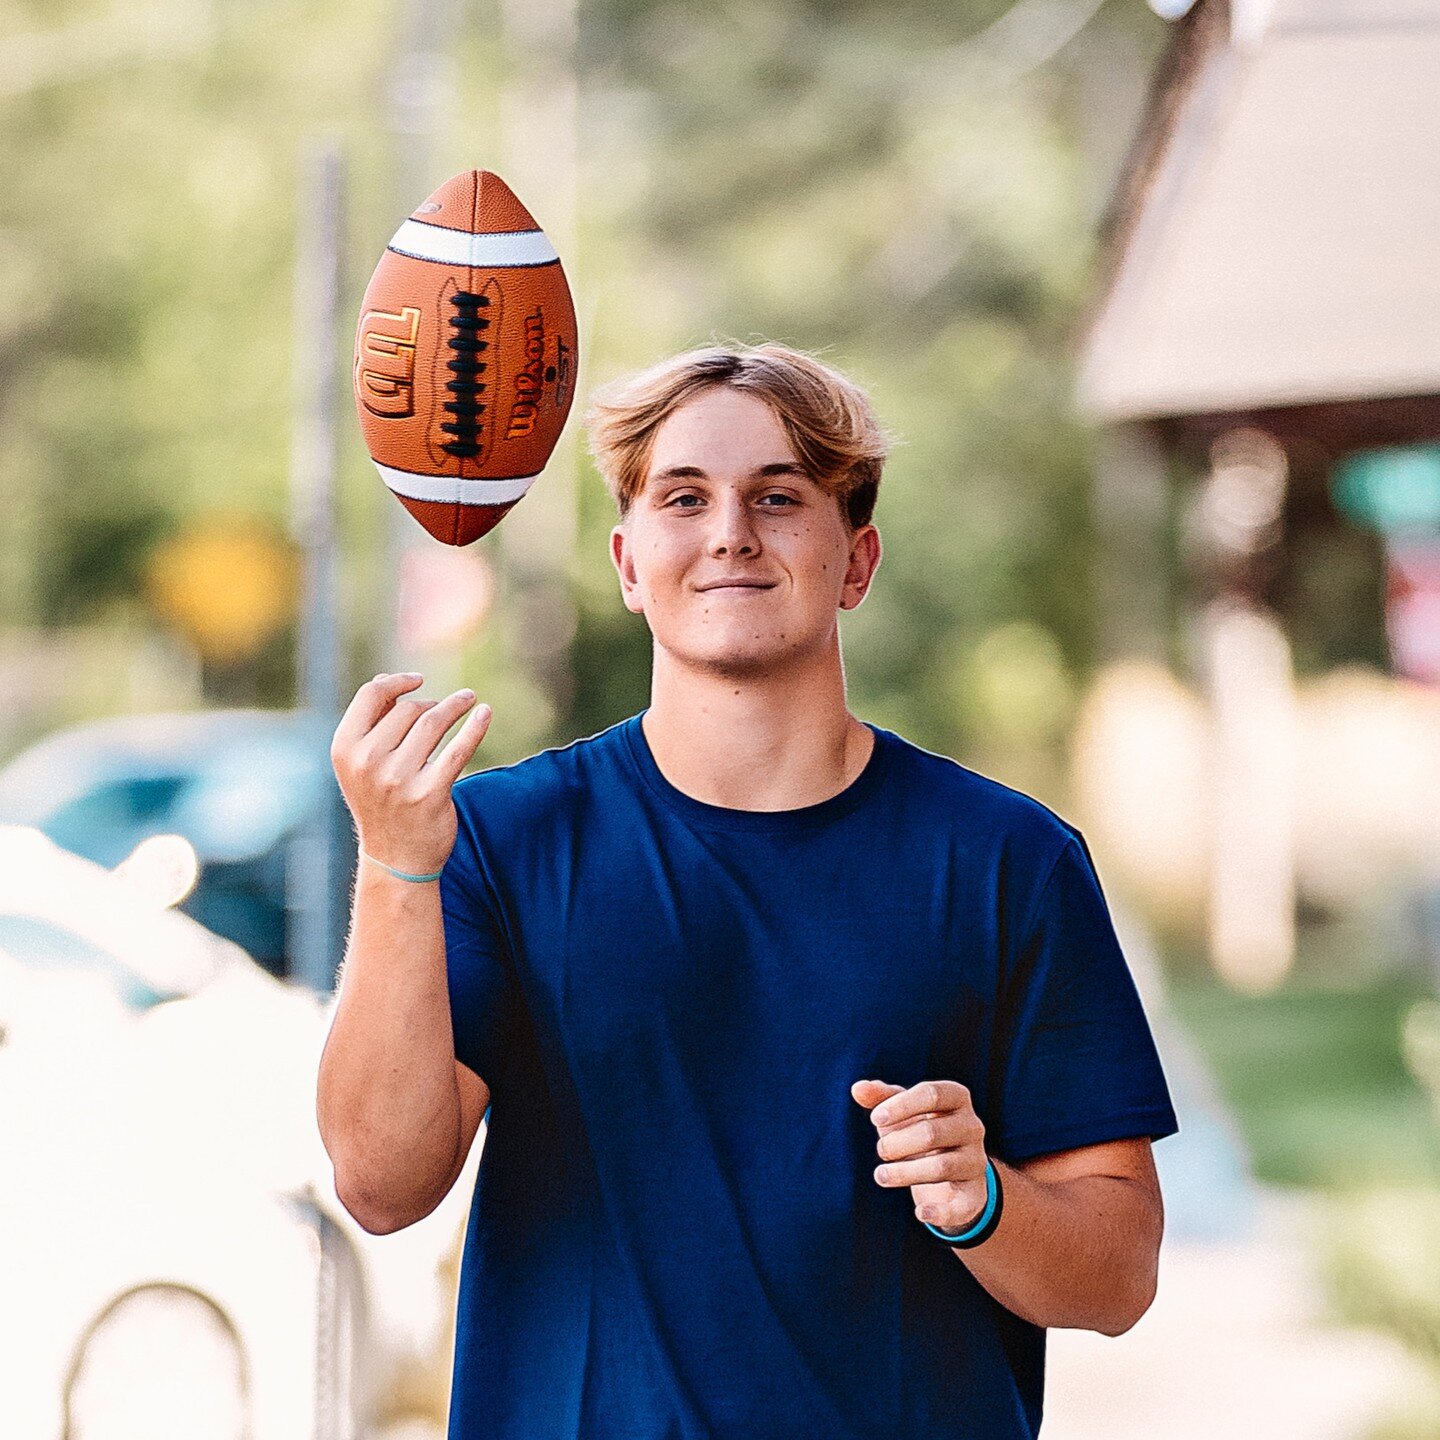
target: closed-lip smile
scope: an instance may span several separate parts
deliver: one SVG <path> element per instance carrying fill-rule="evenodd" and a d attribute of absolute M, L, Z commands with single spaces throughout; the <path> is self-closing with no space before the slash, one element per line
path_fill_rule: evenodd
<path fill-rule="evenodd" d="M 746 579 L 731 579 L 729 580 L 722 580 L 698 587 L 702 591 L 724 588 L 747 588 L 764 589 L 773 587 L 774 582 L 763 582 Z"/>

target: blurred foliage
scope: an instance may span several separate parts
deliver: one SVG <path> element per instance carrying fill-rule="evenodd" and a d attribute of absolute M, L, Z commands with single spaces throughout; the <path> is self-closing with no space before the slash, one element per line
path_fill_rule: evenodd
<path fill-rule="evenodd" d="M 1334 1306 L 1343 1321 L 1389 1330 L 1400 1336 L 1440 1374 L 1440 1195 L 1434 1188 L 1406 1187 L 1381 1189 L 1336 1199 L 1330 1211 L 1334 1226 L 1327 1245 L 1326 1266 Z"/>
<path fill-rule="evenodd" d="M 1330 1317 L 1339 1325 L 1371 1327 L 1396 1338 L 1419 1361 L 1428 1381 L 1414 1387 L 1405 1401 L 1367 1430 L 1364 1440 L 1432 1440 L 1440 1410 L 1440 1195 L 1434 1187 L 1402 1186 L 1332 1197 L 1323 1211 L 1324 1225 L 1315 1235 Z"/>
<path fill-rule="evenodd" d="M 1407 1062 L 1406 1034 L 1417 1011 L 1430 1016 L 1434 983 L 1422 959 L 1407 948 L 1379 955 L 1349 950 L 1348 964 L 1332 953 L 1323 934 L 1302 929 L 1296 969 L 1268 996 L 1243 996 L 1201 971 L 1195 955 L 1168 955 L 1166 1001 L 1198 1048 L 1243 1136 L 1254 1177 L 1262 1183 L 1306 1188 L 1315 1207 L 1306 1234 L 1330 1320 L 1337 1325 L 1374 1328 L 1395 1338 L 1415 1355 L 1432 1379 L 1366 1431 L 1365 1440 L 1430 1440 L 1440 1408 L 1440 1132 L 1437 1101 Z"/>
<path fill-rule="evenodd" d="M 580 7 L 581 225 L 570 267 L 588 332 L 581 388 L 713 336 L 774 337 L 819 351 L 872 388 L 884 420 L 900 437 L 876 511 L 887 553 L 871 596 L 843 622 L 852 707 L 937 749 L 1059 743 L 1075 681 L 1093 660 L 1086 435 L 1069 414 L 1070 343 L 1090 272 L 1094 227 L 1164 27 L 1142 7 L 1114 0 L 1042 66 L 1000 44 L 967 44 L 1008 7 L 999 0 L 929 5 L 602 0 Z M 0 544 L 0 607 L 11 626 L 74 624 L 146 609 L 148 553 L 187 520 L 247 508 L 276 527 L 288 524 L 297 163 L 301 138 L 321 128 L 344 137 L 350 164 L 348 314 L 396 217 L 395 151 L 386 129 L 394 52 L 413 7 L 367 3 L 173 0 L 151 7 L 0 1 L 0 147 L 9 181 L 0 200 L 0 463 L 10 510 Z M 596 475 L 581 475 L 575 704 L 536 743 L 587 734 L 646 703 L 649 632 L 619 604 L 604 544 L 614 513 Z M 497 4 L 458 5 L 425 187 L 472 163 L 504 169 L 498 116 L 505 83 Z M 389 498 L 369 467 L 348 410 L 343 412 L 342 533 L 352 683 L 369 676 L 389 590 L 380 571 Z M 254 684 L 253 704 L 294 702 L 285 663 L 206 674 L 209 698 Z M 483 635 L 459 661 L 522 693 L 528 679 L 495 673 L 515 663 Z M 50 37 L 51 70 L 34 64 L 36 38 Z"/>
<path fill-rule="evenodd" d="M 1407 1067 L 1401 1048 L 1402 1024 L 1412 1004 L 1434 990 L 1431 978 L 1419 966 L 1367 973 L 1345 980 L 1294 975 L 1268 996 L 1244 996 L 1217 982 L 1173 977 L 1166 990 L 1171 1007 L 1200 1046 L 1224 1098 L 1241 1126 L 1257 1179 L 1263 1182 L 1355 1193 L 1374 1187 L 1434 1184 L 1440 1177 L 1440 1136 L 1430 1098 Z"/>
<path fill-rule="evenodd" d="M 934 749 L 973 754 L 1021 734 L 1058 756 L 1073 672 L 1093 661 L 1086 438 L 1069 414 L 1068 347 L 1089 273 L 1095 213 L 1111 177 L 1087 143 L 1135 105 L 1157 29 L 1138 7 L 1110 6 L 1043 71 L 1012 77 L 1001 54 L 979 60 L 962 46 L 1005 6 L 675 4 L 583 9 L 589 58 L 587 194 L 607 232 L 586 254 L 596 302 L 589 380 L 713 337 L 774 337 L 821 353 L 871 388 L 885 424 L 902 438 L 887 468 L 876 516 L 886 553 L 866 603 L 842 619 L 852 707 Z M 643 702 L 642 665 L 627 657 L 602 690 L 580 686 L 576 731 L 590 731 Z M 1015 679 L 1028 657 L 1044 660 L 1036 679 Z M 648 654 L 648 636 L 624 624 L 632 646 Z M 583 544 L 603 564 L 603 544 Z"/>
<path fill-rule="evenodd" d="M 0 540 L 0 611 L 7 625 L 31 628 L 112 620 L 123 637 L 137 615 L 164 626 L 147 604 L 145 576 L 153 552 L 190 517 L 248 512 L 272 528 L 285 523 L 288 504 L 296 159 L 301 132 L 336 125 L 373 152 L 380 148 L 372 83 L 389 37 L 385 5 L 284 6 L 248 0 L 214 6 L 195 0 L 104 8 L 58 0 L 31 6 L 0 2 L 0 146 L 8 182 L 0 199 L 0 354 L 0 473 L 9 505 Z M 242 686 L 251 704 L 293 700 L 293 634 L 286 663 L 262 687 Z M 364 204 L 377 183 L 361 169 L 356 200 Z"/>

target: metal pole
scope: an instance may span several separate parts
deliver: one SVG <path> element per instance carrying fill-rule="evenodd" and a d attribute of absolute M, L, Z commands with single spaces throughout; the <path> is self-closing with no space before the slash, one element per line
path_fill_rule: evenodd
<path fill-rule="evenodd" d="M 560 252 L 573 288 L 577 280 L 576 232 L 578 176 L 577 0 L 500 0 L 501 42 L 506 78 L 501 97 L 502 157 L 506 176 L 540 221 Z M 543 690 L 555 717 L 563 716 L 572 706 L 574 679 L 570 653 L 578 620 L 572 585 L 577 536 L 577 461 L 573 421 L 542 475 L 496 531 L 507 584 L 501 619 L 506 628 L 509 651 Z M 587 338 L 581 335 L 581 367 L 585 365 Z M 534 144 L 536 134 L 546 137 L 543 148 Z"/>
<path fill-rule="evenodd" d="M 354 862 L 353 840 L 345 806 L 328 759 L 329 744 L 341 712 L 340 639 L 337 619 L 334 502 L 338 387 L 335 361 L 338 336 L 343 162 L 338 141 L 312 138 L 302 153 L 295 300 L 296 421 L 292 445 L 292 534 L 304 554 L 304 595 L 299 641 L 299 692 L 307 738 L 323 757 L 321 797 L 290 847 L 288 885 L 293 933 L 291 975 L 319 992 L 329 991 L 343 950 L 346 915 L 340 896 Z"/>
<path fill-rule="evenodd" d="M 397 226 L 443 178 L 431 176 L 432 144 L 438 116 L 453 92 L 454 59 L 448 54 L 456 22 L 455 0 L 408 0 L 402 8 L 394 67 L 390 75 L 388 127 L 391 135 L 393 226 Z M 407 551 L 435 543 L 403 508 L 393 501 L 386 506 L 384 579 L 390 607 L 385 615 L 379 668 L 392 673 L 418 668 L 415 657 L 405 654 L 399 627 L 399 595 Z M 436 677 L 429 673 L 420 694 L 436 696 Z"/>

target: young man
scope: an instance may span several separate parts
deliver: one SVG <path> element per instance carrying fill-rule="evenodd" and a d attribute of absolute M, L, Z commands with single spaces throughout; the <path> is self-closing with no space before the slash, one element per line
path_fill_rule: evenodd
<path fill-rule="evenodd" d="M 882 553 L 872 516 L 886 445 L 863 392 L 812 357 L 770 346 L 692 351 L 612 389 L 590 411 L 591 446 L 621 511 L 610 546 L 624 601 L 652 630 L 654 661 L 650 706 L 590 738 L 453 782 L 489 725 L 482 706 L 429 767 L 422 762 L 473 698 L 465 691 L 436 706 L 399 699 L 420 677 L 380 677 L 358 695 L 336 735 L 335 759 L 366 853 L 341 999 L 322 1069 L 321 1118 L 342 1198 L 369 1229 L 396 1229 L 430 1211 L 456 1180 L 487 1104 L 492 1108 L 464 1251 L 449 1437 L 460 1440 L 1017 1440 L 1040 1429 L 1046 1326 L 1124 1333 L 1152 1303 L 1163 1217 L 1150 1142 L 1179 1130 L 1157 1054 L 1082 835 L 1037 801 L 848 713 L 836 616 L 863 601 Z"/>

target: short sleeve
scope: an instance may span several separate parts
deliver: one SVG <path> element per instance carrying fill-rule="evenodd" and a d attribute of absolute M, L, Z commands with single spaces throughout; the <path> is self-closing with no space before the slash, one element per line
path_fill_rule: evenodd
<path fill-rule="evenodd" d="M 1114 927 L 1087 844 L 1073 829 L 1044 886 L 1013 962 L 1003 981 L 997 1009 L 995 1062 L 999 1070 L 990 1117 L 984 1117 L 994 1154 L 1011 1161 L 1115 1139 L 1143 1136 L 1158 1140 L 1180 1129 L 1152 1033 Z"/>
<path fill-rule="evenodd" d="M 492 889 L 481 869 L 474 837 L 462 814 L 456 844 L 440 875 L 440 886 L 446 957 L 447 981 L 456 1058 L 493 1087 L 500 1068 L 503 1041 L 513 1019 L 516 1001 L 513 976 L 507 961 L 507 946 Z"/>

